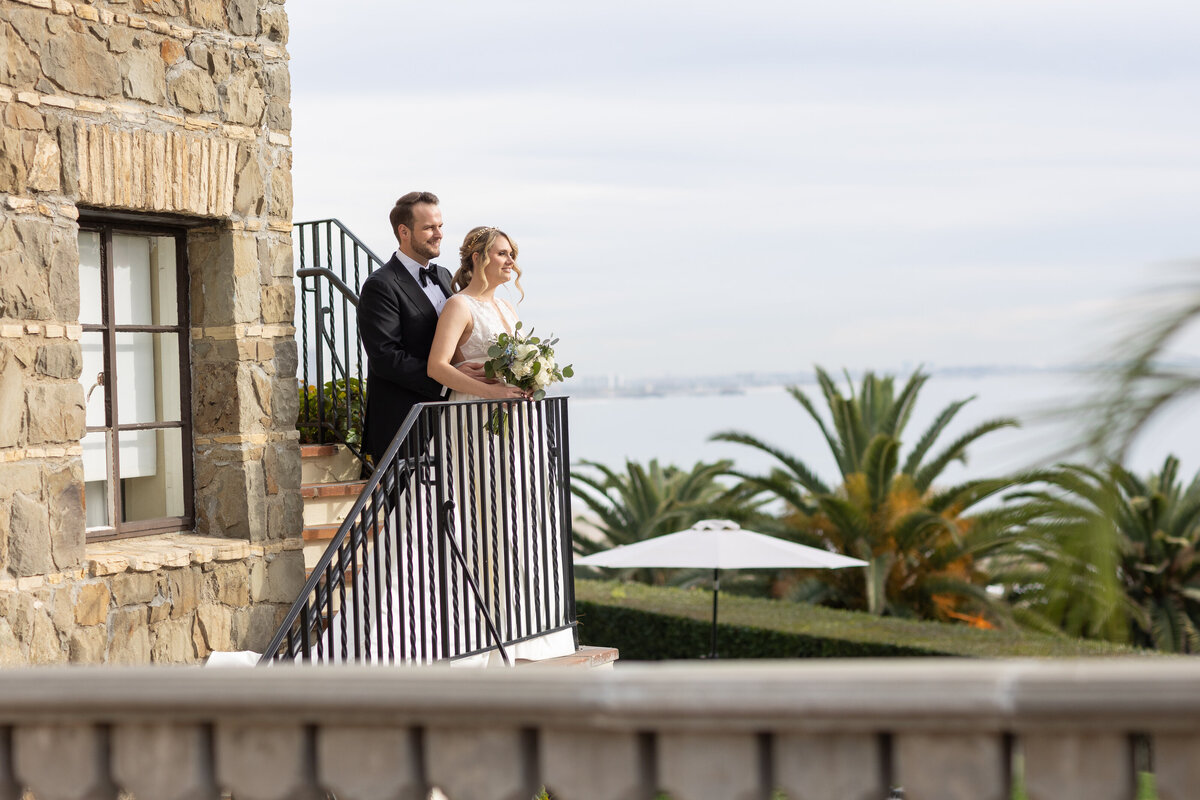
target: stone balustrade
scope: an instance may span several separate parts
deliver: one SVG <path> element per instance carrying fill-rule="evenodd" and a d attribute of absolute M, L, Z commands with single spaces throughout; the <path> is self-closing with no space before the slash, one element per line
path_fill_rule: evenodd
<path fill-rule="evenodd" d="M 605 672 L 531 666 L 487 671 L 442 668 L 280 667 L 250 669 L 41 667 L 0 673 L 0 800 L 21 797 L 26 788 L 39 800 L 115 799 L 120 791 L 149 800 L 232 797 L 242 800 L 297 798 L 426 798 L 429 786 L 439 786 L 451 800 L 527 800 L 544 785 L 556 800 L 635 800 L 663 791 L 676 800 L 731 800 L 769 797 L 775 789 L 791 800 L 884 800 L 891 786 L 903 786 L 907 800 L 1008 800 L 1013 772 L 1021 769 L 1029 800 L 1131 800 L 1134 796 L 1135 740 L 1150 741 L 1159 800 L 1195 798 L 1200 779 L 1200 670 L 1192 659 L 1160 659 L 1061 662 L 934 660 L 636 665 Z"/>

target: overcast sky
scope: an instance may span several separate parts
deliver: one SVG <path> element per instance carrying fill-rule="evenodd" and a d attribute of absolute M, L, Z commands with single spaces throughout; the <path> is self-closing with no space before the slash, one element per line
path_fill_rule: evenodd
<path fill-rule="evenodd" d="M 907 365 L 1058 364 L 1093 357 L 1118 326 L 1118 304 L 1200 251 L 1200 3 L 967 0 L 862 2 L 610 0 L 604 3 L 356 0 L 290 2 L 295 221 L 336 216 L 384 257 L 395 248 L 385 217 L 396 197 L 417 188 L 440 195 L 447 233 L 440 263 L 454 270 L 457 246 L 468 229 L 484 223 L 508 230 L 521 248 L 526 321 L 563 338 L 558 350 L 581 374 L 676 375 L 850 367 L 895 370 Z"/>

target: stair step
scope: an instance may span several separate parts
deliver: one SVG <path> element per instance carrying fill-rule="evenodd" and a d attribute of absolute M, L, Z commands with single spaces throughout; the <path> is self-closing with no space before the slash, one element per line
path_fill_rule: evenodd
<path fill-rule="evenodd" d="M 303 484 L 300 489 L 301 498 L 310 499 L 326 497 L 358 496 L 367 483 L 363 479 L 328 483 L 317 483 Z"/>

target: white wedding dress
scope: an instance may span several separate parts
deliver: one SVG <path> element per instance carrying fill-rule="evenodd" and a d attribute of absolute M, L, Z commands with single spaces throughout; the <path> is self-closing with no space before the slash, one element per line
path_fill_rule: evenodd
<path fill-rule="evenodd" d="M 537 660 L 574 653 L 574 632 L 569 628 L 537 636 L 535 632 L 556 627 L 565 619 L 566 587 L 562 587 L 563 547 L 550 539 L 551 528 L 546 514 L 547 482 L 550 468 L 544 422 L 534 404 L 517 402 L 498 415 L 494 406 L 457 407 L 443 419 L 451 463 L 446 470 L 456 504 L 454 535 L 484 598 L 485 605 L 503 640 L 516 642 L 506 647 L 510 659 Z M 489 358 L 488 349 L 498 334 L 515 332 L 519 317 L 508 302 L 479 299 L 463 294 L 471 309 L 472 330 L 457 354 L 459 361 L 483 362 Z M 479 617 L 479 624 L 465 625 L 456 644 L 469 651 L 492 644 L 470 589 L 466 590 L 468 618 Z M 461 662 L 497 664 L 502 662 L 497 650 Z M 477 396 L 455 391 L 449 397 L 450 402 L 482 400 Z M 463 583 L 461 576 L 452 575 L 451 584 Z"/>
<path fill-rule="evenodd" d="M 346 623 L 338 610 L 332 628 L 338 633 L 348 621 L 369 664 L 389 662 L 388 651 L 407 663 L 436 660 L 449 651 L 451 666 L 488 666 L 504 664 L 466 574 L 472 577 L 500 637 L 511 660 L 540 660 L 574 653 L 574 630 L 566 625 L 566 598 L 572 595 L 564 571 L 565 544 L 551 540 L 552 529 L 562 538 L 570 534 L 549 525 L 555 509 L 549 485 L 550 449 L 540 411 L 532 403 L 512 402 L 502 417 L 494 417 L 495 405 L 455 404 L 483 398 L 453 391 L 435 430 L 422 431 L 436 455 L 442 481 L 431 482 L 427 471 L 418 469 L 378 531 L 386 546 L 371 546 L 371 560 L 378 560 L 380 572 L 355 571 L 357 582 L 366 582 L 365 602 L 356 594 Z M 462 296 L 470 303 L 474 327 L 458 354 L 461 361 L 483 361 L 498 332 L 514 332 L 518 317 L 510 305 Z M 453 513 L 449 533 L 466 563 L 466 571 L 444 541 L 438 541 L 435 513 L 449 503 Z M 339 641 L 320 647 L 330 661 L 342 661 Z M 371 575 L 380 575 L 381 586 L 369 586 Z"/>

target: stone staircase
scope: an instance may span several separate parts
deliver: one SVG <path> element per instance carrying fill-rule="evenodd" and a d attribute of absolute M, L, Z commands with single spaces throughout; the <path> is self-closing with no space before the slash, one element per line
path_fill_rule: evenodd
<path fill-rule="evenodd" d="M 325 550 L 365 485 L 365 481 L 360 480 L 361 462 L 343 445 L 301 445 L 302 467 L 301 495 L 304 503 L 303 520 L 304 557 L 306 573 L 310 572 Z"/>

